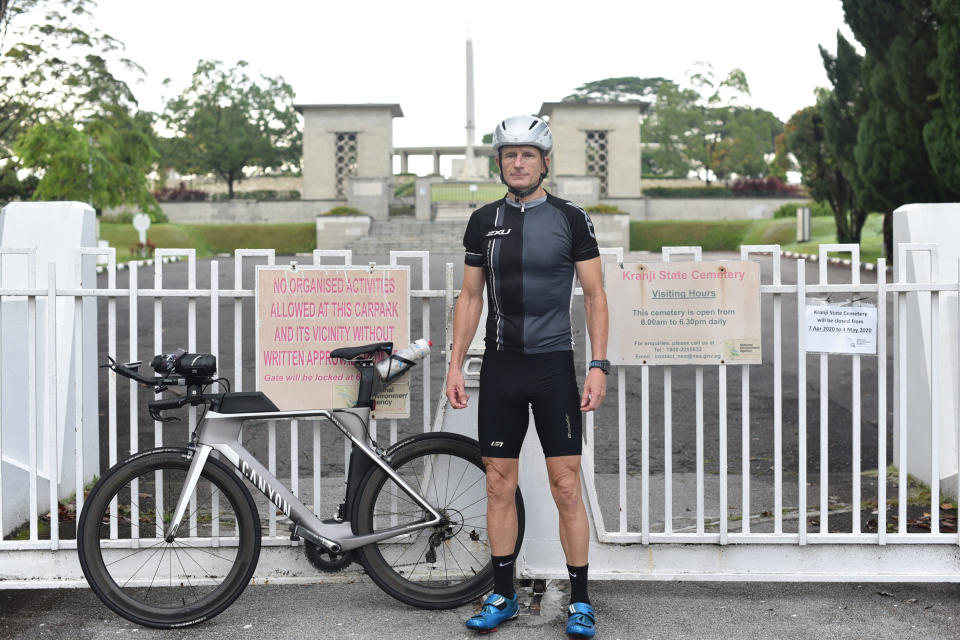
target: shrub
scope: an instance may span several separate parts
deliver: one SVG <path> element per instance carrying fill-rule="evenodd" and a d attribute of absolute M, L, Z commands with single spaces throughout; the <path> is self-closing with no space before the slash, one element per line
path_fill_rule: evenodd
<path fill-rule="evenodd" d="M 772 175 L 765 178 L 742 178 L 735 181 L 732 187 L 734 194 L 738 196 L 794 196 L 800 193 L 799 187 L 787 184 Z"/>
<path fill-rule="evenodd" d="M 157 246 L 148 239 L 143 243 L 139 242 L 129 247 L 129 252 L 131 256 L 143 258 L 148 258 L 152 257 Z"/>
<path fill-rule="evenodd" d="M 101 223 L 112 224 L 131 224 L 133 219 L 134 213 L 130 211 L 123 211 L 123 212 L 111 215 L 105 214 L 101 214 Z"/>
<path fill-rule="evenodd" d="M 806 206 L 811 208 L 811 216 L 816 217 L 833 216 L 833 211 L 827 203 L 809 202 L 804 203 L 787 203 L 779 207 L 775 210 L 773 218 L 795 218 L 797 209 L 802 206 Z"/>
<path fill-rule="evenodd" d="M 296 190 L 279 190 L 264 189 L 266 190 L 235 191 L 233 195 L 233 199 L 264 201 L 276 201 L 299 200 L 301 196 L 300 192 Z M 213 194 L 210 200 L 217 201 L 225 201 L 230 199 L 226 192 Z"/>
<path fill-rule="evenodd" d="M 415 207 L 412 205 L 398 205 L 400 204 L 390 206 L 389 211 L 389 216 L 393 217 L 400 216 L 405 216 L 409 217 L 415 215 Z"/>
<path fill-rule="evenodd" d="M 415 196 L 415 181 L 410 180 L 400 184 L 395 187 L 394 194 L 395 197 L 400 197 Z"/>
<path fill-rule="evenodd" d="M 625 212 L 615 205 L 601 203 L 589 206 L 584 208 L 588 213 L 609 214 L 623 214 Z"/>
<path fill-rule="evenodd" d="M 346 206 L 337 206 L 319 215 L 326 216 L 366 216 L 366 213 L 358 209 Z"/>
<path fill-rule="evenodd" d="M 208 197 L 207 191 L 187 188 L 184 182 L 180 182 L 176 188 L 164 188 L 154 191 L 153 194 L 158 202 L 206 201 Z"/>
<path fill-rule="evenodd" d="M 734 193 L 729 187 L 710 187 L 655 187 L 643 189 L 643 195 L 650 198 L 706 198 L 733 197 Z"/>

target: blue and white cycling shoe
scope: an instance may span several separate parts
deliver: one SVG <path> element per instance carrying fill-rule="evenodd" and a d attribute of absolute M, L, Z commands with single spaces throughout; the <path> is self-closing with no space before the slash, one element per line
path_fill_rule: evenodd
<path fill-rule="evenodd" d="M 568 620 L 566 628 L 566 633 L 573 638 L 593 638 L 595 634 L 595 612 L 591 605 L 579 602 L 569 604 L 568 611 Z"/>
<path fill-rule="evenodd" d="M 510 599 L 493 592 L 485 601 L 480 612 L 467 620 L 465 624 L 467 628 L 484 633 L 494 632 L 502 622 L 517 618 L 519 614 L 519 599 L 516 593 Z"/>

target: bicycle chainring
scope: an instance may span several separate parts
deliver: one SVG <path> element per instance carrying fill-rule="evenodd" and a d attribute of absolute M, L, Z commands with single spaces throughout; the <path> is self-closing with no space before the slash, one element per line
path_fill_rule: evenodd
<path fill-rule="evenodd" d="M 306 557 L 312 566 L 321 571 L 331 573 L 341 571 L 351 564 L 354 560 L 354 555 L 353 551 L 348 551 L 339 553 L 335 553 L 304 539 L 304 549 Z"/>

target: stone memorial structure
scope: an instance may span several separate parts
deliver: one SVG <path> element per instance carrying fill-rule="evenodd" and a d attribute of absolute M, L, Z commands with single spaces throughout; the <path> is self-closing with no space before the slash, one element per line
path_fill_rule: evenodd
<path fill-rule="evenodd" d="M 302 169 L 304 182 L 303 200 L 326 201 L 332 206 L 343 204 L 361 209 L 376 219 L 387 219 L 392 195 L 393 118 L 404 116 L 399 104 L 313 104 L 294 106 L 304 117 Z"/>
<path fill-rule="evenodd" d="M 552 190 L 559 196 L 585 206 L 601 202 L 617 206 L 627 212 L 640 214 L 643 208 L 641 197 L 641 140 L 640 119 L 642 102 L 602 103 L 564 102 L 544 102 L 538 114 L 547 120 L 554 137 L 554 148 L 551 174 Z"/>

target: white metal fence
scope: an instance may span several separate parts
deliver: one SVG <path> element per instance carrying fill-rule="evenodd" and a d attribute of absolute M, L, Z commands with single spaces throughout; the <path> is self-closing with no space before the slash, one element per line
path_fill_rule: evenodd
<path fill-rule="evenodd" d="M 29 277 L 26 288 L 0 289 L 2 300 L 26 300 L 26 371 L 0 370 L 0 376 L 26 376 L 47 403 L 42 420 L 38 418 L 34 393 L 24 398 L 1 398 L 0 404 L 27 403 L 25 431 L 29 442 L 29 463 L 6 468 L 29 474 L 28 506 L 23 525 L 0 540 L 0 553 L 10 560 L 0 575 L 0 585 L 16 576 L 10 572 L 16 552 L 67 550 L 71 555 L 76 547 L 75 534 L 76 518 L 83 506 L 84 490 L 102 469 L 84 467 L 82 411 L 78 401 L 73 416 L 58 415 L 55 373 L 42 378 L 36 365 L 38 354 L 46 358 L 46 372 L 57 372 L 58 350 L 37 345 L 56 345 L 57 305 L 45 306 L 45 300 L 73 300 L 78 307 L 84 299 L 96 298 L 101 301 L 100 362 L 109 354 L 121 361 L 148 360 L 150 355 L 183 346 L 191 353 L 200 349 L 217 355 L 221 375 L 229 376 L 234 391 L 245 390 L 253 367 L 253 341 L 247 334 L 254 328 L 253 308 L 255 294 L 251 262 L 274 264 L 274 250 L 238 250 L 233 259 L 233 288 L 222 287 L 219 260 L 209 261 L 209 281 L 199 287 L 194 249 L 158 249 L 153 263 L 153 288 L 140 287 L 141 266 L 129 264 L 126 286 L 119 286 L 114 250 L 79 250 L 76 259 L 78 273 L 82 262 L 106 254 L 105 286 L 84 282 L 80 289 L 57 287 L 55 266 L 50 265 L 48 282 L 36 286 L 36 251 L 0 248 L 0 269 L 6 256 L 24 256 Z M 269 421 L 258 430 L 267 432 L 262 448 L 246 441 L 248 447 L 267 458 L 270 471 L 277 474 L 278 462 L 290 473 L 285 477 L 295 494 L 313 496 L 330 495 L 328 501 L 313 500 L 314 510 L 333 509 L 343 496 L 343 473 L 334 478 L 320 466 L 346 467 L 337 452 L 322 452 L 320 421 Z M 171 426 L 149 420 L 142 409 L 150 394 L 130 380 L 126 407 L 120 407 L 116 375 L 101 372 L 100 423 L 92 431 L 101 437 L 101 461 L 107 467 L 146 447 L 185 445 L 192 426 Z M 452 300 L 452 272 L 448 275 L 445 289 L 430 290 L 429 253 L 418 251 L 392 251 L 390 265 L 419 261 L 420 268 L 410 278 L 420 286 L 410 291 L 411 301 L 420 300 L 419 309 L 411 305 L 412 316 L 420 318 L 419 326 L 411 326 L 411 334 L 431 335 L 431 309 Z M 51 482 L 64 458 L 59 457 L 57 420 L 66 420 L 78 437 L 73 451 L 62 455 L 74 458 L 75 478 Z M 292 546 L 285 528 L 278 531 L 277 513 L 260 505 L 268 531 L 263 544 Z M 164 286 L 164 266 L 170 259 L 186 259 L 186 279 L 182 286 Z M 430 401 L 418 403 L 419 412 L 400 429 L 427 431 L 433 426 Z M 312 263 L 351 265 L 351 251 L 315 250 Z M 431 398 L 431 362 L 425 359 L 418 374 L 420 398 Z M 3 523 L 3 501 L 19 500 L 21 496 L 4 494 L 3 470 L 0 466 L 0 527 L 8 530 L 22 523 Z M 398 420 L 390 420 L 382 441 L 396 442 L 398 435 Z M 74 314 L 74 336 L 85 336 L 82 314 Z M 289 459 L 278 453 L 278 441 L 289 441 Z M 7 454 L 0 434 L 0 460 L 13 461 Z M 0 306 L 0 325 L 5 319 L 2 312 L 19 313 L 5 305 Z M 196 409 L 190 407 L 187 425 L 196 423 Z M 308 422 L 308 440 L 301 440 L 300 430 Z M 223 305 L 232 306 L 232 319 L 222 312 Z M 38 458 L 38 451 L 46 451 L 45 465 Z M 299 457 L 308 450 L 312 458 L 305 462 Z M 143 332 L 152 333 L 152 341 L 144 340 Z M 37 314 L 38 300 L 46 312 Z M 222 351 L 225 336 L 231 347 Z M 76 383 L 81 381 L 78 359 Z M 370 428 L 376 435 L 377 423 L 373 421 Z"/>
<path fill-rule="evenodd" d="M 958 291 L 957 281 L 907 282 L 904 269 L 887 283 L 884 260 L 878 261 L 877 283 L 861 284 L 857 245 L 821 245 L 818 283 L 806 282 L 805 261 L 796 261 L 796 284 L 783 284 L 779 245 L 743 246 L 741 259 L 769 255 L 772 266 L 761 287 L 763 309 L 773 319 L 763 327 L 773 349 L 764 348 L 773 368 L 769 379 L 751 381 L 751 366 L 739 366 L 740 447 L 739 474 L 730 472 L 728 438 L 735 433 L 728 398 L 730 367 L 617 367 L 604 411 L 586 417 L 583 468 L 589 509 L 597 541 L 591 562 L 594 577 L 782 579 L 867 578 L 960 580 L 960 534 L 941 532 L 939 484 L 929 485 L 929 532 L 908 532 L 908 469 L 906 458 L 912 426 L 907 423 L 901 370 L 906 359 L 904 306 L 907 293 L 928 293 L 935 337 L 941 293 Z M 21 537 L 0 540 L 0 556 L 7 560 L 0 582 L 20 586 L 16 572 L 41 557 L 48 570 L 31 567 L 34 586 L 62 584 L 79 576 L 48 552 L 65 551 L 73 562 L 75 516 L 82 509 L 84 486 L 94 470 L 83 468 L 82 440 L 75 445 L 75 502 L 64 504 L 56 482 L 42 482 L 37 442 L 45 440 L 48 473 L 58 476 L 56 380 L 38 378 L 36 363 L 38 331 L 53 345 L 56 305 L 47 306 L 46 317 L 38 317 L 37 300 L 98 300 L 106 318 L 99 353 L 137 360 L 179 346 L 213 353 L 236 390 L 244 390 L 245 370 L 251 370 L 253 283 L 243 277 L 250 262 L 274 264 L 273 250 L 239 250 L 233 258 L 233 288 L 221 288 L 220 260 L 211 260 L 207 286 L 199 286 L 194 250 L 157 250 L 152 289 L 138 286 L 139 266 L 130 264 L 126 287 L 119 287 L 113 250 L 81 250 L 76 264 L 107 254 L 106 287 L 59 288 L 52 268 L 45 284 L 30 278 L 26 288 L 0 289 L 2 300 L 25 299 L 28 363 L 25 373 L 0 369 L 0 375 L 25 375 L 37 386 L 47 407 L 42 424 L 36 418 L 35 396 L 0 399 L 0 403 L 25 401 L 28 405 L 29 466 L 29 513 Z M 828 381 L 834 356 L 819 355 L 819 473 L 813 478 L 807 472 L 808 379 L 802 328 L 807 296 L 869 296 L 878 305 L 878 353 L 871 379 L 876 410 L 876 490 L 876 523 L 865 531 L 861 516 L 862 409 L 866 396 L 861 377 L 861 356 L 849 356 L 850 366 L 849 528 L 845 531 L 830 530 L 839 515 L 832 509 L 829 406 L 832 398 Z M 334 484 L 334 500 L 343 480 L 325 472 L 333 453 L 323 448 L 320 425 L 314 421 L 302 439 L 298 420 L 280 428 L 272 421 L 265 425 L 268 468 L 276 475 L 279 463 L 288 470 L 290 487 L 319 513 L 330 507 L 319 498 Z M 108 466 L 145 446 L 185 443 L 189 428 L 153 424 L 153 443 L 141 419 L 141 393 L 131 381 L 125 410 L 121 412 L 115 375 L 102 374 L 101 456 Z M 452 266 L 446 266 L 444 288 L 431 289 L 429 253 L 394 251 L 389 262 L 420 260 L 419 286 L 410 292 L 422 335 L 431 337 L 431 315 L 445 323 L 455 295 Z M 419 378 L 422 394 L 416 421 L 388 421 L 390 443 L 408 431 L 433 429 L 432 398 L 443 394 L 435 383 L 445 362 L 437 355 L 425 364 Z M 693 404 L 696 460 L 692 483 L 678 483 L 674 468 L 674 408 Z M 533 538 L 520 567 L 532 575 L 552 575 L 560 570 L 540 560 L 559 551 L 556 539 Z M 892 427 L 897 436 L 897 523 L 891 532 L 886 518 L 888 441 Z M 772 473 L 758 475 L 751 465 L 751 449 L 758 433 L 773 441 Z M 850 282 L 828 282 L 826 252 L 850 252 Z M 164 287 L 164 258 L 186 258 L 187 278 L 184 288 Z M 294 547 L 272 509 L 261 509 L 267 516 L 266 547 Z M 598 437 L 616 437 L 616 472 L 597 462 Z M 763 396 L 772 394 L 772 422 L 759 425 L 750 408 Z M 796 414 L 784 413 L 785 371 L 796 378 Z M 664 248 L 662 260 L 685 256 L 699 261 L 700 248 Z M 350 251 L 315 251 L 313 264 L 333 258 L 350 265 Z M 673 386 L 693 370 L 693 397 L 677 397 Z M 797 472 L 784 466 L 786 436 L 796 441 Z M 29 250 L 0 249 L 0 269 L 5 254 L 25 254 L 30 274 L 35 273 L 35 254 Z M 957 358 L 957 353 L 941 353 L 934 344 L 931 377 L 936 378 L 944 357 Z M 172 343 L 164 332 L 184 323 L 186 344 Z M 651 381 L 663 391 L 661 415 L 652 410 Z M 651 423 L 663 425 L 661 450 L 652 447 Z M 878 553 L 883 546 L 910 544 L 910 554 Z M 888 425 L 888 378 L 894 382 L 893 425 Z M 57 349 L 46 349 L 47 371 L 57 371 Z M 782 313 L 787 300 L 797 304 L 796 324 Z M 932 437 L 931 454 L 934 476 L 938 477 L 937 437 Z M 39 498 L 46 483 L 48 504 L 62 504 L 45 514 Z M 929 245 L 900 245 L 899 252 L 937 250 Z M 791 353 L 784 349 L 785 336 L 794 331 L 798 343 Z M 894 370 L 887 370 L 887 343 L 893 339 Z M 706 420 L 708 402 L 716 402 L 716 425 Z M 629 390 L 639 388 L 639 405 L 628 407 Z M 152 314 L 152 340 L 148 345 L 142 335 Z M 75 313 L 75 336 L 83 336 L 82 315 Z M 81 409 L 77 402 L 73 424 L 81 435 Z M 893 329 L 887 326 L 885 311 L 889 303 L 894 311 Z M 935 392 L 930 399 L 935 426 L 939 418 Z M 118 314 L 126 311 L 126 336 L 122 335 Z M 818 496 L 816 510 L 807 508 L 811 490 Z M 278 444 L 289 444 L 289 458 L 278 453 Z M 716 436 L 716 451 L 708 451 L 711 429 Z M 449 336 L 433 335 L 435 343 L 449 344 Z M 4 496 L 0 470 L 0 505 L 14 496 Z M 627 442 L 639 430 L 639 447 Z M 50 534 L 42 534 L 40 523 L 48 521 Z M 604 250 L 622 261 L 622 251 Z M 797 430 L 784 433 L 785 420 Z M 233 318 L 220 312 L 232 306 Z M 717 376 L 712 390 L 705 380 Z M 641 554 L 635 544 L 650 545 Z M 808 518 L 819 520 L 811 531 Z M 191 408 L 188 425 L 197 419 Z M 651 471 L 652 460 L 663 470 Z"/>

